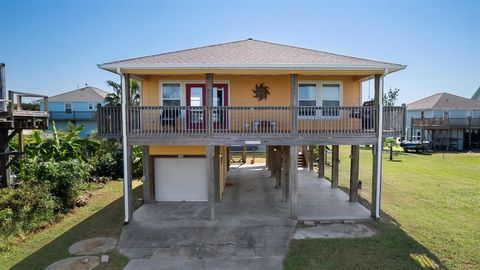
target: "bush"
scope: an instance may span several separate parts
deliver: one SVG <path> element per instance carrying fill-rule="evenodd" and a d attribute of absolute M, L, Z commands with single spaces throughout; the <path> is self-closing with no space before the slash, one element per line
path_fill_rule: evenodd
<path fill-rule="evenodd" d="M 59 210 L 65 212 L 74 207 L 75 201 L 83 190 L 85 190 L 87 186 L 87 180 L 91 170 L 89 165 L 80 160 L 73 159 L 69 160 L 56 162 L 54 161 L 35 162 L 35 160 L 28 162 L 26 162 L 24 179 L 29 178 L 31 182 L 36 182 L 40 184 L 44 184 L 48 187 L 49 191 L 56 201 L 59 207 Z"/>
<path fill-rule="evenodd" d="M 92 164 L 94 168 L 93 176 L 100 177 L 108 177 L 112 179 L 118 179 L 123 178 L 123 156 L 122 151 L 118 142 L 103 142 L 96 156 L 93 160 Z M 132 175 L 134 178 L 138 178 L 142 177 L 143 173 L 143 147 L 139 146 L 134 146 L 131 153 L 132 171 Z"/>
<path fill-rule="evenodd" d="M 17 189 L 0 189 L 0 252 L 8 248 L 9 243 L 8 239 L 13 236 L 33 231 L 46 225 L 52 222 L 57 216 L 56 210 L 58 205 L 55 199 L 49 192 L 49 188 L 44 184 L 40 184 L 30 185 L 26 184 Z"/>
<path fill-rule="evenodd" d="M 107 177 L 113 179 L 117 179 L 122 178 L 123 172 L 122 154 L 119 150 L 114 152 L 110 152 L 99 155 L 95 157 L 93 163 L 94 165 L 93 176 L 100 177 Z"/>

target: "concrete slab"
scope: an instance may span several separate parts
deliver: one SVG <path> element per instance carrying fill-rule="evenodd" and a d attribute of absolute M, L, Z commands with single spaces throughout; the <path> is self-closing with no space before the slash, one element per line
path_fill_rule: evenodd
<path fill-rule="evenodd" d="M 340 189 L 332 189 L 330 181 L 318 178 L 316 172 L 305 170 L 299 170 L 298 175 L 298 211 L 299 213 L 298 220 L 301 221 L 305 220 L 310 221 L 332 221 L 334 222 L 354 220 L 359 221 L 366 221 L 371 220 L 370 211 L 358 202 L 349 202 L 348 194 Z"/>
<path fill-rule="evenodd" d="M 64 259 L 52 264 L 45 269 L 48 270 L 69 270 L 73 269 L 78 270 L 89 270 L 95 268 L 100 262 L 100 258 L 96 256 L 81 256 L 77 257 L 73 257 Z"/>
<path fill-rule="evenodd" d="M 119 251 L 131 259 L 125 269 L 281 269 L 283 258 L 288 250 L 288 244 L 293 235 L 296 221 L 289 219 L 289 202 L 282 202 L 282 189 L 275 189 L 275 179 L 270 177 L 270 172 L 263 166 L 246 164 L 236 168 L 231 167 L 222 201 L 215 204 L 216 221 L 208 221 L 208 205 L 204 202 L 176 202 L 145 204 L 135 211 L 131 222 L 123 228 L 119 243 Z M 299 170 L 299 213 L 300 219 L 312 221 L 369 219 L 369 211 L 357 203 L 349 203 L 347 194 L 340 190 L 332 190 L 327 180 L 317 178 L 313 172 Z"/>
<path fill-rule="evenodd" d="M 77 242 L 69 247 L 69 253 L 75 255 L 92 255 L 104 253 L 110 251 L 114 249 L 117 243 L 117 239 L 110 237 L 97 237 L 93 238 L 87 239 Z"/>
<path fill-rule="evenodd" d="M 246 165 L 230 171 L 227 185 L 221 202 L 215 204 L 216 220 L 212 221 L 207 220 L 207 203 L 187 202 L 145 204 L 136 211 L 131 222 L 123 228 L 119 243 L 120 252 L 132 259 L 125 269 L 281 269 L 283 256 L 288 252 L 288 244 L 293 234 L 296 222 L 289 219 L 289 204 L 281 201 L 282 195 L 280 189 L 275 189 L 275 180 L 270 177 L 270 172 L 263 166 Z"/>
<path fill-rule="evenodd" d="M 110 259 L 109 256 L 110 255 L 101 255 L 100 262 L 103 263 L 108 263 Z"/>
<path fill-rule="evenodd" d="M 301 228 L 297 228 L 294 234 L 293 239 L 299 240 L 306 239 L 339 238 L 353 238 L 370 237 L 376 234 L 376 231 L 369 227 L 363 224 L 330 224 L 326 225 L 319 225 L 311 227 Z"/>
<path fill-rule="evenodd" d="M 124 269 L 127 270 L 136 270 L 140 269 L 145 270 L 193 270 L 191 269 L 218 270 L 232 269 L 239 270 L 277 270 L 282 268 L 283 257 L 257 258 L 246 258 L 231 257 L 227 258 L 216 258 L 194 259 L 181 260 L 175 259 L 158 262 L 158 260 L 142 259 L 135 259 L 130 261 Z"/>

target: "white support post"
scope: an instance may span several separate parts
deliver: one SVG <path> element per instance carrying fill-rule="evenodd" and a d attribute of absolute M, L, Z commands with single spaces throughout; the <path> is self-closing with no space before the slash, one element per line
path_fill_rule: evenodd
<path fill-rule="evenodd" d="M 387 72 L 386 70 L 385 74 L 380 77 L 379 84 L 380 93 L 379 96 L 379 104 L 378 106 L 379 110 L 378 115 L 379 119 L 378 124 L 377 150 L 377 172 L 376 176 L 377 178 L 376 185 L 377 183 L 376 202 L 376 212 L 375 214 L 376 218 L 380 218 L 381 200 L 381 188 L 382 170 L 383 136 L 383 106 L 384 84 L 384 77 Z"/>
<path fill-rule="evenodd" d="M 374 163 L 373 170 L 374 168 L 372 183 L 372 211 L 371 216 L 377 219 L 380 218 L 381 206 L 381 190 L 382 168 L 382 161 L 383 139 L 383 104 L 384 82 L 383 84 L 384 77 L 388 72 L 387 68 L 383 75 L 375 75 L 375 104 L 378 109 L 376 122 L 377 134 L 377 142 L 374 148 Z"/>
<path fill-rule="evenodd" d="M 124 222 L 127 225 L 131 219 L 133 211 L 132 206 L 133 199 L 129 197 L 132 195 L 132 190 L 130 178 L 130 174 L 129 170 L 130 166 L 129 162 L 130 160 L 130 148 L 128 144 L 127 131 L 127 110 L 129 91 L 129 74 L 125 75 L 121 73 L 120 69 L 118 69 L 117 72 L 121 77 L 121 103 L 122 125 L 122 140 L 123 162 L 124 193 L 124 215 L 125 213 Z"/>

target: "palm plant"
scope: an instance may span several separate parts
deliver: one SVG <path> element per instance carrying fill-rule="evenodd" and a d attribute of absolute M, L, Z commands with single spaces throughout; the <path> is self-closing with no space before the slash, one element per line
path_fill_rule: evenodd
<path fill-rule="evenodd" d="M 114 92 L 113 93 L 109 93 L 105 98 L 105 102 L 107 106 L 120 106 L 121 102 L 121 86 L 120 84 L 110 80 L 107 80 L 107 85 L 112 88 Z M 138 106 L 140 103 L 140 86 L 137 80 L 130 80 L 130 92 L 131 100 L 133 105 Z"/>

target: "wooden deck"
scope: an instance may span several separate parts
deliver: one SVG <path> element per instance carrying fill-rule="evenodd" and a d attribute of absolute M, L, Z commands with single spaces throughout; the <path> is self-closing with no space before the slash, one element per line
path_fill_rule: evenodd
<path fill-rule="evenodd" d="M 159 144 L 233 144 L 237 143 L 266 144 L 279 144 L 290 145 L 294 144 L 319 143 L 371 144 L 375 142 L 377 137 L 374 119 L 378 113 L 378 108 L 374 107 L 199 107 L 177 106 L 166 107 L 156 106 L 129 106 L 127 110 L 127 135 L 130 143 L 142 145 Z M 112 138 L 120 138 L 122 133 L 122 120 L 120 107 L 100 107 L 97 112 L 98 134 L 103 137 Z M 405 107 L 384 107 L 384 136 L 403 136 Z"/>
<path fill-rule="evenodd" d="M 47 111 L 48 105 L 47 101 L 48 97 L 42 95 L 11 91 L 8 92 L 8 93 L 8 99 L 0 99 L 0 188 L 8 186 L 10 175 L 8 169 L 13 160 L 19 157 L 24 153 L 23 148 L 23 129 L 47 129 L 49 115 Z M 45 111 L 38 111 L 24 110 L 22 104 L 22 99 L 26 97 L 33 98 L 39 98 L 43 99 Z M 9 151 L 9 141 L 13 139 L 18 134 L 18 139 L 19 151 Z M 3 71 L 0 70 L 0 82 L 3 77 Z M 3 91 L 6 87 L 0 87 Z M 0 68 L 4 68 L 3 63 Z M 3 97 L 4 92 L 0 96 Z"/>
<path fill-rule="evenodd" d="M 426 129 L 472 129 L 470 128 L 479 129 L 480 127 L 480 118 L 466 117 L 468 118 L 411 118 L 411 125 L 413 128 Z"/>

